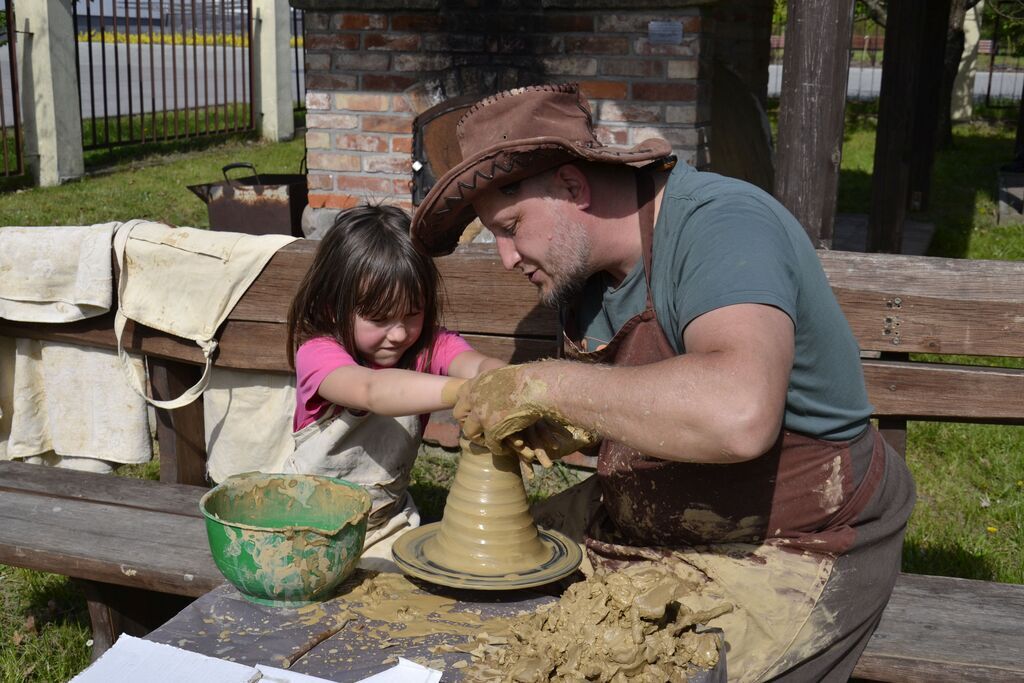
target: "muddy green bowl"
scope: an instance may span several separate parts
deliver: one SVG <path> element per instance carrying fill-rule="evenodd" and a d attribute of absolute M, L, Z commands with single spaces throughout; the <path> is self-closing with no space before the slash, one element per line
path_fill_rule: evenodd
<path fill-rule="evenodd" d="M 362 487 L 340 479 L 310 475 L 246 473 L 230 477 L 201 497 L 200 507 L 204 516 L 211 552 L 216 564 L 227 580 L 249 600 L 260 604 L 289 607 L 300 606 L 330 598 L 338 586 L 353 571 L 360 556 L 365 536 L 370 497 Z"/>

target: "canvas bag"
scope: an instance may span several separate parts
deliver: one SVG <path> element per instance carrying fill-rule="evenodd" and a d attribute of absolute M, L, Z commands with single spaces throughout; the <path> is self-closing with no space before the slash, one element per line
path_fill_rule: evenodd
<path fill-rule="evenodd" d="M 131 220 L 120 226 L 114 236 L 114 250 L 120 269 L 118 288 L 118 305 L 114 327 L 117 340 L 117 351 L 132 387 L 150 403 L 160 408 L 173 409 L 187 405 L 200 396 L 210 380 L 213 353 L 218 345 L 215 335 L 218 328 L 276 251 L 297 238 L 284 235 L 250 235 L 174 226 L 143 220 Z M 196 384 L 175 399 L 155 400 L 146 394 L 143 377 L 132 368 L 122 342 L 125 325 L 129 319 L 139 324 L 194 341 L 202 350 L 205 361 L 204 373 Z"/>

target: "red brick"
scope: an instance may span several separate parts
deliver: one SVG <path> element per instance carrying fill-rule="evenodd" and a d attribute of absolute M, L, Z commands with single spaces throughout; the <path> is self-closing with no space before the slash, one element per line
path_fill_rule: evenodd
<path fill-rule="evenodd" d="M 376 135 L 350 134 L 336 135 L 334 142 L 334 148 L 341 150 L 351 150 L 365 152 L 384 152 L 388 151 L 388 139 L 384 136 Z"/>
<path fill-rule="evenodd" d="M 349 93 L 335 95 L 335 107 L 340 110 L 368 111 L 379 112 L 389 111 L 390 106 L 390 98 L 385 95 L 376 95 Z"/>
<path fill-rule="evenodd" d="M 591 99 L 623 99 L 627 97 L 628 93 L 628 87 L 626 83 L 615 81 L 580 81 L 580 89 L 583 94 Z"/>
<path fill-rule="evenodd" d="M 643 59 L 600 59 L 599 64 L 599 74 L 609 76 L 649 78 L 654 77 L 663 77 L 665 68 L 663 62 L 659 60 Z"/>
<path fill-rule="evenodd" d="M 310 190 L 332 190 L 334 185 L 333 177 L 331 174 L 317 173 L 307 173 L 307 185 Z"/>
<path fill-rule="evenodd" d="M 487 50 L 487 43 L 484 36 L 476 34 L 468 35 L 464 34 L 442 33 L 440 34 L 427 34 L 423 36 L 422 49 L 426 52 L 468 52 L 479 53 Z"/>
<path fill-rule="evenodd" d="M 372 50 L 409 51 L 415 51 L 420 48 L 421 40 L 419 35 L 413 34 L 365 34 L 363 40 L 365 49 Z"/>
<path fill-rule="evenodd" d="M 394 75 L 386 74 L 363 74 L 361 78 L 363 90 L 368 91 L 393 92 L 401 92 L 418 82 L 419 78 L 415 76 Z"/>
<path fill-rule="evenodd" d="M 395 136 L 391 138 L 391 151 L 397 153 L 412 154 L 412 142 L 413 138 L 410 136 Z"/>
<path fill-rule="evenodd" d="M 343 175 L 337 178 L 337 187 L 339 190 L 358 191 L 369 193 L 388 194 L 392 192 L 393 185 L 390 179 L 384 178 L 370 178 L 362 176 Z"/>
<path fill-rule="evenodd" d="M 405 155 L 376 155 L 363 158 L 363 171 L 369 173 L 411 174 L 411 158 Z"/>
<path fill-rule="evenodd" d="M 398 31 L 415 31 L 419 32 L 432 31 L 439 31 L 444 29 L 444 18 L 438 14 L 425 14 L 393 15 L 391 18 L 391 29 Z"/>
<path fill-rule="evenodd" d="M 329 52 L 320 52 L 306 51 L 304 56 L 306 74 L 318 71 L 328 72 L 330 69 L 330 56 Z"/>
<path fill-rule="evenodd" d="M 547 75 L 590 76 L 596 75 L 597 71 L 597 60 L 593 58 L 579 57 L 549 57 L 542 60 Z"/>
<path fill-rule="evenodd" d="M 330 95 L 325 92 L 315 92 L 307 91 L 306 96 L 306 106 L 307 110 L 330 110 Z"/>
<path fill-rule="evenodd" d="M 683 15 L 669 16 L 650 14 L 607 13 L 597 17 L 596 30 L 600 33 L 647 33 L 650 21 L 657 21 L 661 22 L 674 21 L 681 23 L 684 36 L 688 33 L 696 33 L 700 28 L 700 17 L 696 15 Z"/>
<path fill-rule="evenodd" d="M 353 129 L 357 127 L 359 123 L 359 117 L 354 115 L 344 114 L 319 114 L 307 113 L 307 128 L 314 129 Z"/>
<path fill-rule="evenodd" d="M 319 72 L 313 73 L 308 71 L 305 77 L 306 85 L 308 89 L 332 91 L 345 90 L 354 90 L 357 86 L 357 80 L 356 76 L 348 74 L 325 73 Z"/>
<path fill-rule="evenodd" d="M 304 28 L 305 32 L 316 31 L 326 31 L 330 23 L 330 15 L 325 12 L 310 12 L 305 14 L 303 18 Z"/>
<path fill-rule="evenodd" d="M 307 130 L 305 137 L 306 149 L 331 149 L 331 137 L 328 131 L 316 129 L 318 130 Z"/>
<path fill-rule="evenodd" d="M 688 57 L 697 57 L 699 50 L 699 39 L 696 35 L 689 38 L 685 37 L 680 45 L 651 45 L 646 37 L 642 38 L 637 38 L 634 43 L 634 53 L 643 56 L 665 56 Z"/>
<path fill-rule="evenodd" d="M 634 83 L 632 89 L 633 100 L 683 102 L 696 100 L 698 93 L 698 88 L 696 84 L 691 82 L 676 82 L 674 83 Z"/>
<path fill-rule="evenodd" d="M 393 181 L 393 194 L 400 197 L 411 195 L 412 192 L 413 180 L 396 180 Z"/>
<path fill-rule="evenodd" d="M 662 121 L 662 107 L 658 105 L 639 105 L 616 102 L 605 102 L 600 104 L 598 119 L 602 121 L 629 122 L 653 123 Z"/>
<path fill-rule="evenodd" d="M 602 144 L 609 145 L 627 145 L 629 138 L 628 130 L 622 129 L 610 129 L 601 125 L 595 132 L 598 139 Z"/>
<path fill-rule="evenodd" d="M 358 51 L 351 52 L 332 52 L 332 69 L 343 71 L 351 70 L 384 71 L 388 70 L 391 57 L 385 53 L 370 53 Z"/>
<path fill-rule="evenodd" d="M 406 72 L 441 71 L 450 68 L 452 64 L 452 60 L 451 55 L 435 53 L 419 53 L 417 54 L 403 54 L 395 55 L 392 59 L 392 66 L 393 70 Z"/>
<path fill-rule="evenodd" d="M 311 169 L 334 171 L 356 171 L 360 170 L 360 159 L 357 155 L 314 151 L 309 151 L 307 155 L 307 165 Z"/>
<path fill-rule="evenodd" d="M 387 116 L 367 115 L 362 117 L 362 130 L 370 132 L 411 133 L 413 117 L 409 116 Z"/>
<path fill-rule="evenodd" d="M 385 15 L 375 14 L 364 14 L 340 13 L 333 16 L 332 27 L 337 30 L 364 30 L 371 29 L 382 30 L 387 27 L 387 19 Z"/>
<path fill-rule="evenodd" d="M 344 194 L 321 194 L 309 194 L 308 202 L 312 208 L 325 208 L 344 209 L 353 207 L 363 203 L 364 197 L 355 196 Z"/>
<path fill-rule="evenodd" d="M 359 34 L 352 34 L 326 33 L 328 34 L 310 34 L 305 37 L 304 42 L 305 48 L 311 50 L 357 50 L 359 47 Z"/>
<path fill-rule="evenodd" d="M 628 54 L 630 47 L 629 40 L 624 37 L 592 36 L 568 37 L 564 38 L 566 54 Z"/>
<path fill-rule="evenodd" d="M 592 32 L 594 29 L 594 16 L 578 14 L 548 14 L 543 17 L 544 29 L 547 31 L 557 33 Z"/>

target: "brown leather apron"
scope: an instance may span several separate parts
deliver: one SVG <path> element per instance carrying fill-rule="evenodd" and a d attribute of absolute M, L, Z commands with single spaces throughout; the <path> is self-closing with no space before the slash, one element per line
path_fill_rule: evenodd
<path fill-rule="evenodd" d="M 605 518 L 594 520 L 601 526 L 591 529 L 594 550 L 604 541 L 621 547 L 603 549 L 617 556 L 629 546 L 669 546 L 735 542 L 758 543 L 770 538 L 784 539 L 787 544 L 828 553 L 842 553 L 852 542 L 852 529 L 848 526 L 874 491 L 881 474 L 883 459 L 875 448 L 866 471 L 856 477 L 850 442 L 826 441 L 782 429 L 773 448 L 761 457 L 739 464 L 703 464 L 669 461 L 645 455 L 621 443 L 606 439 L 600 447 L 597 472 L 603 495 Z M 651 175 L 638 172 L 642 248 L 647 294 L 645 310 L 627 321 L 606 346 L 591 352 L 583 350 L 574 331 L 574 315 L 567 322 L 567 355 L 575 359 L 624 366 L 644 365 L 676 356 L 655 314 L 650 287 L 653 235 L 654 195 Z"/>
<path fill-rule="evenodd" d="M 642 561 L 677 561 L 700 572 L 708 580 L 703 592 L 691 596 L 698 608 L 702 599 L 734 603 L 736 610 L 709 623 L 723 628 L 729 645 L 729 680 L 846 680 L 882 611 L 898 571 L 903 530 L 913 504 L 913 483 L 903 462 L 889 450 L 873 427 L 851 441 L 827 441 L 781 428 L 774 446 L 759 458 L 739 464 L 697 464 L 656 459 L 608 438 L 600 446 L 596 476 L 602 503 L 586 512 L 584 541 L 591 564 L 611 569 Z M 649 174 L 637 172 L 644 272 L 647 286 L 646 308 L 623 325 L 608 344 L 595 351 L 584 350 L 572 313 L 566 321 L 566 355 L 577 360 L 621 366 L 643 365 L 676 356 L 655 315 L 650 284 L 654 227 L 654 185 Z M 563 505 L 582 508 L 595 498 L 583 485 Z M 550 509 L 571 525 L 576 513 L 558 512 L 558 501 Z"/>

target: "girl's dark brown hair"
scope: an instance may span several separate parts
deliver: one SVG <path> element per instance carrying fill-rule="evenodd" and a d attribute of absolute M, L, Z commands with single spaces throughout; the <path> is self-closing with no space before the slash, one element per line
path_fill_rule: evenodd
<path fill-rule="evenodd" d="M 392 206 L 380 205 L 355 207 L 341 212 L 323 239 L 291 305 L 288 320 L 288 339 L 289 361 L 293 369 L 296 350 L 307 340 L 319 336 L 333 337 L 354 357 L 358 358 L 353 331 L 356 314 L 368 320 L 389 320 L 422 309 L 424 314 L 423 328 L 419 337 L 403 355 L 396 367 L 414 370 L 418 354 L 432 349 L 440 311 L 439 276 L 432 258 L 415 250 L 409 233 L 410 217 L 404 210 Z"/>

